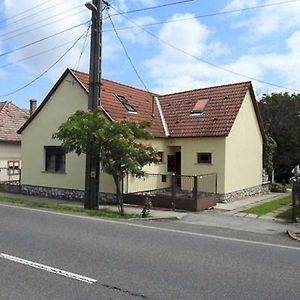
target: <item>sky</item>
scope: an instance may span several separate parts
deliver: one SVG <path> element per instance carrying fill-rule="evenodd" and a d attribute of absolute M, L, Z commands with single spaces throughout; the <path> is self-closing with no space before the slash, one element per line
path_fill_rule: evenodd
<path fill-rule="evenodd" d="M 108 79 L 161 94 L 236 82 L 251 81 L 258 99 L 265 93 L 280 92 L 300 93 L 300 0 L 190 0 L 109 0 L 110 8 L 103 11 L 102 76 Z M 88 30 L 91 13 L 84 5 L 85 0 L 22 0 L 0 0 L 0 101 L 11 101 L 21 107 L 28 108 L 30 99 L 42 101 L 66 68 L 87 72 L 89 68 L 89 46 L 90 38 Z M 137 71 L 138 77 L 131 64 L 130 60 Z M 122 43 L 130 59 L 126 55 Z M 119 37 L 113 29 L 113 24 Z"/>

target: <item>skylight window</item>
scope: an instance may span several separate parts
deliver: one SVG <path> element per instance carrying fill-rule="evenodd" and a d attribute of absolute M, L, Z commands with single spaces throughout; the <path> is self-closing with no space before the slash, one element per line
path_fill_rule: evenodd
<path fill-rule="evenodd" d="M 201 99 L 203 100 L 198 100 L 195 105 L 191 112 L 190 111 L 190 115 L 201 115 L 204 111 L 206 106 L 209 101 L 209 99 Z"/>
<path fill-rule="evenodd" d="M 131 105 L 125 97 L 121 95 L 115 95 L 120 102 L 121 102 L 128 112 L 132 112 L 136 113 L 136 112 L 135 108 Z"/>

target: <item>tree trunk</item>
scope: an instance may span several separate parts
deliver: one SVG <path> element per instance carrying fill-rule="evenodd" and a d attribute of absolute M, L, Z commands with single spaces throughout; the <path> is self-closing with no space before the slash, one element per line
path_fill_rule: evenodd
<path fill-rule="evenodd" d="M 120 188 L 120 177 L 118 176 L 113 176 L 116 188 L 116 192 L 117 202 L 119 206 L 119 211 L 122 216 L 124 215 L 123 199 L 122 192 Z"/>

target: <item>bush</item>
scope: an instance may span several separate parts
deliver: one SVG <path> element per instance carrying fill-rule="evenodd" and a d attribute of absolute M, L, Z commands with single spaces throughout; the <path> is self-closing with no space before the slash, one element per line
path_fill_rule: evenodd
<path fill-rule="evenodd" d="M 287 190 L 286 186 L 284 184 L 276 183 L 272 183 L 270 187 L 270 191 L 273 192 L 281 193 L 285 193 Z"/>

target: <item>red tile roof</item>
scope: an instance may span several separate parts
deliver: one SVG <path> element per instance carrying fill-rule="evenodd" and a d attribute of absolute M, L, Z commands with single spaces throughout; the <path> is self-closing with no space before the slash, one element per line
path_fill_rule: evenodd
<path fill-rule="evenodd" d="M 155 94 L 146 91 L 108 80 L 102 78 L 101 87 L 101 105 L 113 120 L 126 120 L 137 121 L 150 120 L 152 123 L 150 130 L 153 135 L 157 137 L 165 137 L 165 135 L 162 123 L 157 106 L 153 98 Z M 88 91 L 89 86 L 89 81 L 88 74 L 76 71 L 73 71 L 75 75 Z M 124 96 L 135 109 L 137 113 L 129 113 L 124 106 L 118 99 L 116 95 Z"/>
<path fill-rule="evenodd" d="M 171 137 L 189 137 L 212 136 L 228 136 L 245 96 L 249 89 L 255 103 L 251 82 L 243 82 L 241 83 L 230 84 L 193 90 L 166 95 L 158 96 L 166 123 Z M 152 133 L 157 137 L 165 135 L 156 105 L 155 106 L 155 118 L 153 119 L 151 115 L 152 105 L 152 98 L 155 94 L 104 79 L 102 81 L 102 106 L 114 120 L 129 119 L 134 121 L 149 120 L 154 120 L 153 124 Z M 118 100 L 113 93 L 125 96 L 136 109 L 137 115 L 129 114 L 122 104 Z M 75 75 L 88 91 L 88 74 L 80 72 L 74 72 Z M 202 114 L 198 114 L 190 115 L 199 100 L 204 100 L 201 106 L 204 110 Z"/>
<path fill-rule="evenodd" d="M 0 102 L 0 141 L 4 141 L 17 142 L 21 140 L 21 135 L 17 134 L 17 130 L 26 122 L 29 117 L 29 113 L 28 110 L 22 109 L 18 107 L 10 102 Z"/>
<path fill-rule="evenodd" d="M 129 86 L 108 80 L 102 78 L 101 87 L 102 91 L 101 98 L 101 105 L 104 110 L 112 120 L 125 120 L 137 121 L 148 120 L 152 121 L 151 132 L 155 137 L 167 137 L 166 133 L 169 132 L 169 137 L 200 137 L 227 136 L 230 131 L 245 97 L 247 90 L 250 94 L 262 135 L 264 135 L 262 124 L 254 94 L 251 82 L 245 82 L 218 86 L 193 90 L 160 96 L 156 94 Z M 18 133 L 21 133 L 39 112 L 51 97 L 57 88 L 68 74 L 72 74 L 88 93 L 89 85 L 89 79 L 87 73 L 80 72 L 67 69 L 48 94 L 42 103 L 26 123 L 19 129 Z M 189 115 L 199 100 L 208 100 L 209 100 L 205 106 L 203 113 L 199 114 Z M 128 100 L 129 104 L 133 106 L 137 113 L 128 112 L 123 104 L 119 101 L 115 95 L 119 95 L 123 96 Z M 161 116 L 154 97 L 158 97 L 162 113 Z"/>
<path fill-rule="evenodd" d="M 224 136 L 228 135 L 241 106 L 247 91 L 251 88 L 251 82 L 244 82 L 242 83 L 238 83 L 199 89 L 183 92 L 161 96 L 159 98 L 170 133 L 171 136 L 176 137 L 216 136 Z M 202 114 L 190 115 L 198 100 L 206 100 L 209 99 Z"/>

